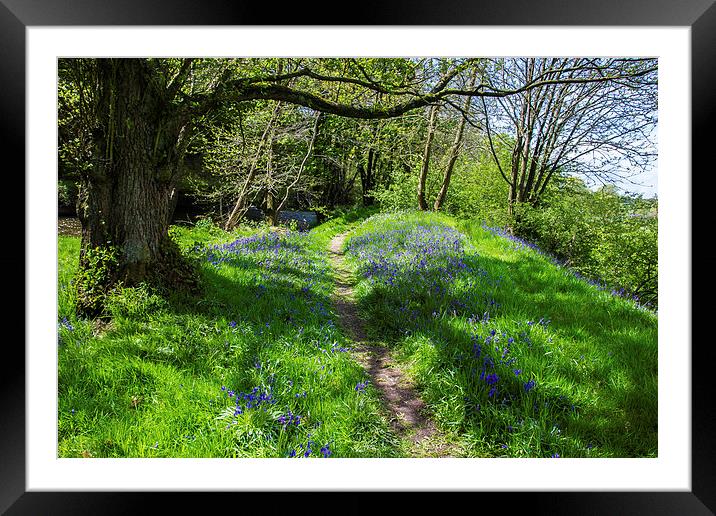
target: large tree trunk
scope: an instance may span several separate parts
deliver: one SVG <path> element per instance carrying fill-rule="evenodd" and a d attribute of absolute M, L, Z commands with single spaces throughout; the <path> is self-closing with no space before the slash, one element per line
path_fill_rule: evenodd
<path fill-rule="evenodd" d="M 169 258 L 179 256 L 168 237 L 168 229 L 176 203 L 175 181 L 184 157 L 185 145 L 185 127 L 177 113 L 172 111 L 153 75 L 153 70 L 144 59 L 104 59 L 97 62 L 97 94 L 93 104 L 95 125 L 92 169 L 83 179 L 78 200 L 78 215 L 82 225 L 82 236 L 78 280 L 78 311 L 84 315 L 97 315 L 103 309 L 104 297 L 117 283 L 133 286 L 145 281 L 160 283 L 162 279 L 177 280 L 183 275 L 181 268 Z"/>
<path fill-rule="evenodd" d="M 118 266 L 116 273 L 118 279 L 128 284 L 135 284 L 144 280 L 153 261 L 158 256 L 161 245 L 166 236 L 175 204 L 174 185 L 157 180 L 152 171 L 147 169 L 141 158 L 135 157 L 121 163 L 110 177 L 100 177 L 82 185 L 78 213 L 82 226 L 82 243 L 81 258 L 90 249 L 109 246 L 116 247 Z"/>

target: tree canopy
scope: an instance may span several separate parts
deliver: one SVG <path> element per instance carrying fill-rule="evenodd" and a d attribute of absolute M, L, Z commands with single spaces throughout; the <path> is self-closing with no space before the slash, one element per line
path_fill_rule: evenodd
<path fill-rule="evenodd" d="M 448 201 L 451 178 L 462 149 L 480 141 L 488 143 L 491 157 L 509 188 L 508 210 L 521 202 L 538 203 L 555 174 L 574 171 L 606 181 L 624 171 L 623 162 L 642 168 L 654 159 L 657 60 L 640 58 L 464 58 L 240 58 L 60 59 L 59 64 L 59 155 L 61 175 L 74 174 L 79 180 L 78 213 L 83 229 L 79 289 L 80 309 L 92 314 L 101 310 L 101 293 L 115 283 L 135 284 L 143 281 L 176 282 L 193 274 L 178 264 L 179 258 L 167 235 L 180 188 L 189 182 L 198 196 L 219 205 L 228 230 L 252 202 L 260 199 L 275 224 L 281 209 L 307 201 L 318 205 L 345 202 L 359 183 L 363 204 L 373 203 L 378 193 L 400 177 L 416 183 L 415 205 L 438 210 Z M 201 157 L 203 174 L 187 174 L 191 155 Z"/>

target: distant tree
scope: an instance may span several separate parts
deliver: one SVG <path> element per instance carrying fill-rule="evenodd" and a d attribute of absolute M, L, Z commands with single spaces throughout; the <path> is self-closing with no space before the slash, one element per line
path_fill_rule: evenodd
<path fill-rule="evenodd" d="M 467 95 L 463 101 L 459 119 L 452 144 L 450 148 L 448 159 L 443 176 L 443 180 L 433 206 L 434 211 L 439 211 L 442 207 L 445 201 L 450 183 L 454 167 L 459 155 L 464 133 L 466 122 L 470 113 L 470 108 L 473 98 Z M 470 90 L 474 88 L 475 82 L 477 78 L 478 71 L 477 67 L 473 67 L 470 73 L 466 89 Z"/>
<path fill-rule="evenodd" d="M 426 184 L 430 165 L 433 141 L 435 133 L 437 121 L 437 116 L 440 108 L 440 104 L 433 104 L 429 110 L 427 130 L 421 167 L 418 181 L 417 200 L 419 209 L 424 211 L 428 209 L 428 204 L 426 198 Z"/>
<path fill-rule="evenodd" d="M 512 214 L 517 203 L 537 204 L 557 171 L 575 170 L 588 179 L 604 184 L 629 175 L 631 167 L 639 172 L 653 162 L 656 152 L 654 143 L 657 109 L 657 64 L 655 59 L 526 58 L 494 60 L 487 75 L 490 87 L 497 91 L 516 89 L 522 84 L 541 83 L 538 87 L 523 90 L 513 95 L 482 98 L 488 138 L 492 149 L 496 147 L 496 140 L 509 141 L 512 147 L 511 160 L 504 164 L 493 150 L 493 158 L 510 189 L 507 209 Z"/>
<path fill-rule="evenodd" d="M 359 173 L 357 162 L 361 157 L 359 151 L 361 144 L 357 135 L 359 128 L 359 121 L 342 117 L 324 115 L 323 130 L 318 133 L 314 146 L 313 163 L 314 184 L 310 186 L 312 198 L 318 206 L 332 208 L 341 204 L 349 204 L 353 199 L 353 193 Z"/>

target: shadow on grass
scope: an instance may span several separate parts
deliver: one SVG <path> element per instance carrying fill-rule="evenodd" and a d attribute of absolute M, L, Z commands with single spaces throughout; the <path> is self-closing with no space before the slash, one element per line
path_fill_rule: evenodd
<path fill-rule="evenodd" d="M 175 292 L 163 297 L 143 294 L 141 289 L 129 291 L 119 302 L 113 321 L 100 335 L 92 335 L 92 325 L 82 321 L 61 346 L 59 369 L 59 440 L 62 456 L 76 456 L 91 448 L 92 456 L 166 455 L 224 456 L 239 444 L 227 437 L 212 448 L 204 435 L 205 448 L 192 448 L 181 439 L 195 436 L 224 409 L 228 399 L 220 386 L 247 393 L 257 386 L 273 385 L 275 372 L 277 406 L 310 411 L 314 418 L 326 418 L 322 408 L 342 403 L 344 394 L 354 395 L 353 386 L 364 378 L 362 370 L 337 351 L 335 357 L 324 361 L 322 351 L 341 342 L 341 334 L 334 326 L 331 298 L 332 278 L 327 267 L 316 256 L 315 245 L 321 245 L 332 228 L 325 228 L 310 247 L 293 246 L 284 261 L 274 259 L 271 252 L 256 256 L 240 256 L 215 268 L 203 258 L 200 268 L 205 292 L 198 298 Z M 349 435 L 344 455 L 356 446 L 359 454 L 376 453 L 380 456 L 398 456 L 398 445 L 385 432 L 370 399 L 363 410 L 357 413 L 354 408 L 339 409 L 345 418 L 324 426 Z M 159 451 L 146 450 L 162 432 L 171 437 L 172 442 L 162 441 Z M 326 381 L 317 384 L 321 362 L 326 364 Z M 309 390 L 307 398 L 294 397 L 295 388 Z M 146 433 L 155 435 L 148 445 L 141 440 Z M 288 387 L 289 378 L 297 382 L 293 390 Z"/>
<path fill-rule="evenodd" d="M 151 324 L 134 318 L 122 318 L 107 337 L 124 340 L 137 357 L 167 364 L 208 377 L 214 375 L 216 366 L 242 370 L 250 369 L 260 357 L 263 349 L 271 347 L 274 343 L 320 332 L 327 326 L 333 326 L 330 297 L 312 286 L 326 281 L 317 271 L 305 272 L 296 267 L 280 264 L 269 271 L 265 265 L 244 257 L 239 257 L 216 266 L 206 263 L 200 266 L 204 293 L 200 297 L 174 293 L 166 297 L 167 302 L 159 313 L 149 315 L 155 321 Z"/>
<path fill-rule="evenodd" d="M 361 306 L 368 319 L 372 333 L 404 345 L 411 339 L 405 333 L 429 340 L 435 350 L 423 386 L 435 406 L 451 394 L 436 386 L 441 382 L 452 383 L 452 388 L 468 394 L 451 411 L 462 414 L 461 431 L 487 427 L 492 440 L 504 439 L 514 421 L 523 418 L 550 419 L 571 442 L 569 451 L 572 456 L 587 456 L 590 449 L 601 456 L 630 457 L 655 456 L 657 449 L 657 325 L 654 315 L 623 300 L 612 298 L 564 270 L 528 253 L 520 253 L 514 261 L 479 255 L 465 257 L 467 269 L 475 281 L 462 284 L 456 279 L 452 290 L 422 282 L 413 275 L 398 278 L 390 287 L 374 287 L 361 301 Z M 523 379 L 528 372 L 538 379 L 537 388 L 527 394 L 523 381 L 510 372 L 521 364 L 502 364 L 500 371 L 500 395 L 488 396 L 491 387 L 480 376 L 487 354 L 495 362 L 508 358 L 482 343 L 480 357 L 475 356 L 476 332 L 483 340 L 490 328 L 506 329 L 518 347 L 527 345 L 516 328 L 541 319 L 550 320 L 544 336 L 551 340 L 529 352 L 540 355 L 532 360 L 524 355 L 526 365 L 540 363 L 539 370 L 522 372 Z M 420 273 L 430 279 L 440 271 L 427 267 Z M 485 407 L 492 411 L 491 421 L 486 421 Z M 549 450 L 549 442 L 540 447 Z"/>

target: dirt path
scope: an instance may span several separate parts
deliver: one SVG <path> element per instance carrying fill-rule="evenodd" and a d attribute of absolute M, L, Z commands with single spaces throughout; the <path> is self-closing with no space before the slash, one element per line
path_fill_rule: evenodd
<path fill-rule="evenodd" d="M 436 428 L 434 424 L 425 414 L 426 407 L 415 388 L 390 355 L 390 351 L 387 347 L 369 341 L 354 298 L 352 273 L 345 262 L 343 247 L 347 234 L 343 233 L 333 238 L 330 245 L 330 256 L 336 275 L 336 287 L 334 299 L 334 305 L 338 313 L 341 325 L 355 343 L 355 356 L 369 374 L 372 383 L 380 392 L 390 417 L 391 426 L 405 442 L 408 456 L 427 457 L 439 457 L 456 456 L 460 454 L 453 445 L 446 442 L 444 437 Z"/>

